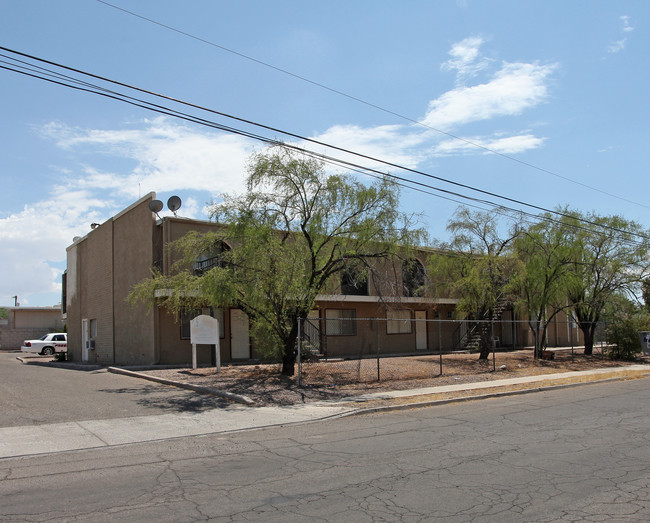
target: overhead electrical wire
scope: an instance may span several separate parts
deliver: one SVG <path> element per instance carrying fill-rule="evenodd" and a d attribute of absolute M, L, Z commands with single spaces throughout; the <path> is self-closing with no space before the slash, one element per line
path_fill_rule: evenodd
<path fill-rule="evenodd" d="M 131 96 L 34 64 L 0 53 L 0 57 L 10 60 L 0 60 L 0 68 L 63 86 L 103 96 L 162 114 L 178 118 L 226 132 L 237 134 L 272 145 L 280 145 L 313 156 L 330 163 L 370 175 L 386 177 L 396 180 L 399 185 L 416 191 L 428 193 L 424 188 L 434 190 L 447 195 L 429 194 L 460 203 L 451 196 L 527 216 L 536 220 L 543 219 L 556 222 L 551 218 L 532 214 L 487 200 L 477 198 L 385 172 L 301 147 L 286 142 L 222 124 Z M 619 229 L 576 217 L 559 211 L 554 211 L 462 184 L 390 162 L 332 145 L 207 108 L 76 69 L 0 46 L 0 50 L 79 74 L 187 106 L 302 140 L 402 170 L 435 179 L 447 183 L 542 211 L 549 214 L 562 216 L 615 232 L 650 240 L 648 236 Z"/>
<path fill-rule="evenodd" d="M 424 127 L 482 150 L 544 173 L 619 200 L 649 209 L 648 205 L 628 199 L 562 175 L 545 168 L 535 165 L 494 149 L 427 124 L 423 121 L 417 120 L 337 89 L 261 60 L 200 37 L 129 10 L 102 0 L 96 0 L 100 3 L 129 15 L 219 49 L 255 63 L 300 80 L 367 106 L 399 118 L 413 124 Z"/>

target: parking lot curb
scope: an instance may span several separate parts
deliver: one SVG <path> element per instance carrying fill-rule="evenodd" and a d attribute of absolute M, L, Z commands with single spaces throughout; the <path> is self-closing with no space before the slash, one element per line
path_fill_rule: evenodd
<path fill-rule="evenodd" d="M 33 357 L 17 356 L 16 359 L 26 365 L 33 365 L 51 367 L 74 370 L 80 370 L 89 371 L 103 369 L 102 365 L 65 362 L 48 361 L 44 361 L 44 358 Z"/>
<path fill-rule="evenodd" d="M 158 377 L 118 367 L 107 367 L 109 372 L 147 380 L 159 383 L 186 389 L 198 392 L 217 396 L 249 406 L 253 406 L 255 404 L 253 400 L 246 396 L 232 393 L 218 389 L 190 384 Z"/>

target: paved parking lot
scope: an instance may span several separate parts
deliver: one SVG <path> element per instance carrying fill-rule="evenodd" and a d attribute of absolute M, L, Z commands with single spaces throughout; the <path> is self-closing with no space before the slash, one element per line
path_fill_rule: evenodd
<path fill-rule="evenodd" d="M 136 416 L 147 416 L 178 412 L 198 412 L 218 407 L 230 406 L 229 402 L 217 397 L 202 395 L 189 391 L 110 373 L 104 369 L 92 370 L 73 370 L 21 363 L 16 358 L 22 353 L 0 351 L 0 427 L 9 427 L 86 420 L 109 419 Z"/>

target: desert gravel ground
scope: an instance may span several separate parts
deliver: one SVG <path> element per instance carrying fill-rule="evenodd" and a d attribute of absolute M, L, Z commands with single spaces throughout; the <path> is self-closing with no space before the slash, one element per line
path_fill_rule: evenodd
<path fill-rule="evenodd" d="M 580 351 L 558 350 L 553 361 L 535 360 L 531 350 L 496 353 L 496 360 L 480 361 L 477 354 L 444 354 L 441 375 L 438 355 L 389 358 L 381 361 L 381 380 L 377 381 L 376 360 L 366 360 L 361 363 L 346 361 L 310 363 L 304 365 L 303 386 L 298 387 L 297 376 L 290 377 L 280 376 L 280 366 L 276 364 L 242 365 L 223 366 L 218 374 L 215 368 L 183 368 L 138 370 L 147 374 L 180 382 L 209 387 L 249 397 L 258 405 L 290 405 L 327 400 L 335 400 L 366 393 L 393 390 L 402 390 L 453 384 L 481 382 L 526 376 L 625 366 L 632 362 L 611 360 L 598 354 L 586 356 Z"/>

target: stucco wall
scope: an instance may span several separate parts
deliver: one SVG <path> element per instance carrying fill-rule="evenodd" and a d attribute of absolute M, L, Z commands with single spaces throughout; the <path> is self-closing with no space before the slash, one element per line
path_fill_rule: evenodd
<path fill-rule="evenodd" d="M 154 216 L 147 206 L 155 195 L 151 193 L 91 231 L 84 237 L 79 239 L 67 249 L 67 302 L 68 350 L 71 360 L 81 361 L 83 356 L 82 339 L 82 320 L 96 320 L 96 333 L 93 350 L 88 351 L 88 361 L 105 364 L 138 363 L 155 363 L 154 340 L 154 319 L 152 314 L 147 314 L 148 307 L 144 305 L 133 307 L 126 302 L 126 297 L 137 282 L 149 276 L 153 261 L 154 246 L 152 240 Z"/>
<path fill-rule="evenodd" d="M 154 216 L 148 206 L 152 198 L 144 198 L 113 219 L 113 262 L 114 270 L 113 283 L 115 352 L 114 364 L 150 364 L 157 363 L 157 356 L 155 352 L 153 306 L 146 304 L 133 305 L 127 302 L 127 297 L 137 283 L 151 276 L 151 271 L 154 261 Z"/>

